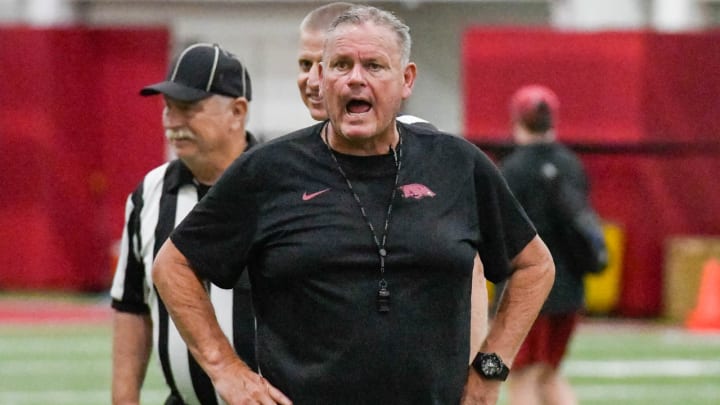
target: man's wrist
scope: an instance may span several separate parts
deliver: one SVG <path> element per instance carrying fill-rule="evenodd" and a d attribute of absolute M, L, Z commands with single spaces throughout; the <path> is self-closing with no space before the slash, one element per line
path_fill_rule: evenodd
<path fill-rule="evenodd" d="M 480 376 L 486 379 L 493 380 L 502 381 L 506 380 L 510 370 L 496 353 L 489 353 L 479 352 L 476 356 L 471 365 Z"/>

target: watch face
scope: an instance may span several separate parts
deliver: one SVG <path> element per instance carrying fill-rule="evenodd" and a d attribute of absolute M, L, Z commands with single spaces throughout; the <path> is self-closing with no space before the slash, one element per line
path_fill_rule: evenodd
<path fill-rule="evenodd" d="M 493 376 L 498 375 L 500 371 L 500 367 L 496 359 L 492 357 L 486 357 L 482 359 L 481 366 L 483 373 L 487 376 Z"/>
<path fill-rule="evenodd" d="M 478 353 L 478 354 L 472 364 L 476 371 L 482 376 L 489 379 L 505 381 L 509 373 L 509 370 L 498 356 L 494 353 Z"/>

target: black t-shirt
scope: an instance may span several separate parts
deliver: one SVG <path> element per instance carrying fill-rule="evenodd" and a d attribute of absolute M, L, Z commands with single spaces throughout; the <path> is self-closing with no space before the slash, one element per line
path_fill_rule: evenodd
<path fill-rule="evenodd" d="M 576 155 L 560 143 L 553 142 L 549 143 L 536 143 L 517 147 L 502 163 L 502 171 L 511 189 L 533 222 L 540 236 L 547 245 L 554 259 L 556 271 L 553 287 L 541 311 L 546 314 L 554 314 L 575 312 L 584 306 L 584 287 L 582 278 L 570 270 L 568 247 L 563 230 L 565 226 L 554 210 L 553 196 L 547 194 L 553 191 L 548 186 L 548 180 L 543 176 L 548 175 L 545 171 L 552 170 L 557 172 L 552 176 L 561 176 L 572 184 L 576 190 L 582 190 L 587 197 L 588 189 L 588 181 L 582 164 Z"/>
<path fill-rule="evenodd" d="M 390 313 L 378 313 L 376 303 L 380 275 L 377 248 L 359 207 L 320 136 L 324 122 L 277 139 L 240 156 L 170 237 L 200 275 L 222 286 L 232 286 L 246 265 L 249 270 L 257 322 L 257 360 L 263 376 L 298 404 L 458 404 L 467 377 L 469 350 L 470 297 L 474 255 L 479 252 L 488 279 L 498 282 L 509 276 L 509 262 L 535 235 L 534 228 L 510 192 L 496 167 L 477 147 L 462 139 L 429 129 L 398 124 L 402 136 L 400 176 L 387 238 L 386 278 L 391 296 Z M 363 157 L 337 155 L 380 238 L 395 178 L 394 157 L 390 155 Z"/>

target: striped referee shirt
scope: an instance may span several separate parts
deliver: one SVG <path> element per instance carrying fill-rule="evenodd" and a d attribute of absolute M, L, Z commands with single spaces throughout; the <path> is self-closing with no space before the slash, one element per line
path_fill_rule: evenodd
<path fill-rule="evenodd" d="M 214 389 L 209 378 L 191 356 L 189 352 L 152 283 L 151 274 L 152 262 L 157 252 L 173 230 L 206 192 L 209 187 L 198 184 L 190 171 L 180 160 L 173 160 L 150 171 L 127 200 L 121 250 L 111 290 L 112 306 L 117 311 L 151 315 L 153 327 L 153 342 L 165 379 L 175 403 L 208 405 L 222 403 Z M 206 288 L 221 327 L 239 355 L 251 368 L 256 369 L 255 350 L 255 330 L 249 284 L 246 271 L 237 286 L 231 290 L 224 290 L 207 282 Z M 248 133 L 248 147 L 258 143 Z"/>

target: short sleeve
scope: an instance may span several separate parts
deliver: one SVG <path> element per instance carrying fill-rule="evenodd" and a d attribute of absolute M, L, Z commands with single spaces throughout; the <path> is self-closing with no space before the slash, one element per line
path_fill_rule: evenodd
<path fill-rule="evenodd" d="M 233 288 L 244 269 L 256 230 L 259 208 L 260 189 L 245 158 L 249 153 L 242 155 L 231 165 L 207 194 L 193 209 L 171 234 L 170 238 L 200 277 L 209 280 L 222 288 Z"/>
<path fill-rule="evenodd" d="M 483 154 L 477 159 L 475 169 L 475 190 L 478 203 L 478 217 L 480 228 L 480 245 L 478 250 L 484 265 L 486 278 L 495 283 L 505 280 L 511 273 L 510 261 L 536 236 L 537 232 L 524 210 L 510 190 L 504 178 L 493 162 Z"/>
<path fill-rule="evenodd" d="M 110 293 L 112 298 L 111 306 L 117 311 L 141 314 L 149 314 L 149 308 L 147 304 L 148 293 L 149 289 L 146 286 L 146 271 L 141 254 L 138 250 L 139 245 L 137 241 L 140 230 L 140 212 L 142 208 L 142 184 L 127 198 L 125 213 L 125 219 L 117 265 L 114 276 Z"/>

